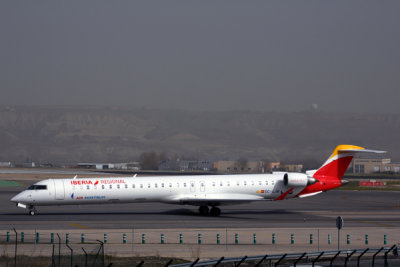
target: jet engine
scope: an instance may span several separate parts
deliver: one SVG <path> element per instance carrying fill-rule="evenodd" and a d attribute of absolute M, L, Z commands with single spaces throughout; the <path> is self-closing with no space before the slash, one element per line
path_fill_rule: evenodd
<path fill-rule="evenodd" d="M 310 185 L 316 183 L 317 181 L 315 178 L 307 176 L 306 174 L 298 173 L 285 173 L 283 179 L 285 187 L 286 186 L 293 187 L 297 187 Z"/>

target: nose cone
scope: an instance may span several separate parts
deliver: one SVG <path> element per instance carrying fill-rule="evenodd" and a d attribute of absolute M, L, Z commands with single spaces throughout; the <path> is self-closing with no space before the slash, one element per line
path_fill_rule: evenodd
<path fill-rule="evenodd" d="M 11 199 L 12 202 L 16 203 L 21 202 L 22 198 L 21 197 L 21 193 L 20 193 L 16 195 L 12 198 Z"/>

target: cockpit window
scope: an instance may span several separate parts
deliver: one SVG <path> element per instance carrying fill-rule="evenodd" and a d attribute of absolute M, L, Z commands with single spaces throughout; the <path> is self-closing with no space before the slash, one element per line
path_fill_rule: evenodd
<path fill-rule="evenodd" d="M 32 185 L 28 187 L 28 190 L 47 190 L 47 185 Z"/>

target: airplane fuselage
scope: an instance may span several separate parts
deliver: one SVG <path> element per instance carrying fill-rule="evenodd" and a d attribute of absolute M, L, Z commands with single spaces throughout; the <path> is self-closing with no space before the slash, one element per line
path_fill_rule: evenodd
<path fill-rule="evenodd" d="M 92 178 L 58 179 L 50 179 L 41 181 L 14 197 L 11 201 L 30 206 L 60 205 L 97 204 L 109 203 L 160 202 L 175 204 L 186 204 L 198 206 L 207 205 L 215 206 L 262 200 L 274 200 L 289 189 L 290 185 L 284 185 L 284 173 L 277 174 L 218 175 L 196 176 L 171 176 Z M 285 198 L 292 198 L 302 191 L 307 184 L 295 187 Z M 302 175 L 307 179 L 305 174 L 297 174 Z"/>

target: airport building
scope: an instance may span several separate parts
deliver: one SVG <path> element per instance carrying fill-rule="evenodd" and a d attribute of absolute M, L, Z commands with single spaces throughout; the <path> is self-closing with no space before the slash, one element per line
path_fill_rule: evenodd
<path fill-rule="evenodd" d="M 204 160 L 173 160 L 168 159 L 160 161 L 158 168 L 158 170 L 165 171 L 175 170 L 184 171 L 211 171 L 213 168 L 213 163 L 212 161 L 203 159 Z"/>
<path fill-rule="evenodd" d="M 254 161 L 243 162 L 239 161 L 218 161 L 214 162 L 214 169 L 220 172 L 239 172 L 262 173 L 267 173 L 275 171 L 300 172 L 304 169 L 302 164 L 282 164 L 279 162 Z"/>
<path fill-rule="evenodd" d="M 77 166 L 78 168 L 89 169 L 95 169 L 99 170 L 106 169 L 110 169 L 135 170 L 140 170 L 139 162 L 133 162 L 129 163 L 78 163 Z"/>
<path fill-rule="evenodd" d="M 0 167 L 13 167 L 13 166 L 12 162 L 0 162 Z"/>
<path fill-rule="evenodd" d="M 354 158 L 347 171 L 347 173 L 356 174 L 362 174 L 385 173 L 392 173 L 399 174 L 400 172 L 400 163 L 393 163 L 390 158 Z"/>

